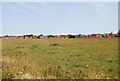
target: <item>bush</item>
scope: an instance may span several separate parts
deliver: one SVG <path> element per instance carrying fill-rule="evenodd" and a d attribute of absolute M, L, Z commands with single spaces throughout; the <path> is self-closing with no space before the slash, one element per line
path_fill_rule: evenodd
<path fill-rule="evenodd" d="M 47 46 L 58 46 L 60 44 L 55 43 L 54 44 L 50 44 Z"/>

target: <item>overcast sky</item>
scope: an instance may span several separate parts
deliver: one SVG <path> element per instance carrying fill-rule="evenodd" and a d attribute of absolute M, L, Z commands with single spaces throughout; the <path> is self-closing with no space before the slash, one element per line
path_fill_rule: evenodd
<path fill-rule="evenodd" d="M 107 33 L 111 32 L 116 33 L 118 30 L 118 3 L 116 2 L 45 2 L 4 2 L 1 8 L 1 5 L 0 8 L 3 9 L 2 22 L 3 20 L 3 29 L 2 34 L 5 35 L 14 35 L 33 34 L 82 34 L 101 33 Z"/>

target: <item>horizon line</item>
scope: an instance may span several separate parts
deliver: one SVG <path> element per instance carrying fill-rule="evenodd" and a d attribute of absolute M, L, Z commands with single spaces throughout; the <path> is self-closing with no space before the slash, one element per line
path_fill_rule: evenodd
<path fill-rule="evenodd" d="M 110 33 L 117 34 L 117 32 L 107 32 L 103 33 L 75 33 L 77 34 L 73 33 L 62 33 L 56 34 L 58 33 L 54 34 L 46 34 L 48 33 L 44 34 L 42 33 L 37 34 L 33 33 L 19 34 L 4 34 L 0 35 L 1 36 L 7 36 L 5 35 L 12 36 L 17 36 L 28 35 L 32 35 L 30 34 L 35 35 L 42 35 L 40 34 L 45 35 L 70 35 L 68 34 L 72 35 L 76 35 L 80 34 L 84 35 L 97 34 L 101 34 Z"/>

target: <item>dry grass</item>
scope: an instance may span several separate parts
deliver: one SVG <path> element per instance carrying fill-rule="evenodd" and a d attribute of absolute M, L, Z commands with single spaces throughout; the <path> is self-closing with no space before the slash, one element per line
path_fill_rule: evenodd
<path fill-rule="evenodd" d="M 118 77 L 118 45 L 118 38 L 81 38 L 79 39 L 3 39 L 3 51 L 3 78 L 10 78 L 29 79 L 77 79 L 117 79 Z"/>

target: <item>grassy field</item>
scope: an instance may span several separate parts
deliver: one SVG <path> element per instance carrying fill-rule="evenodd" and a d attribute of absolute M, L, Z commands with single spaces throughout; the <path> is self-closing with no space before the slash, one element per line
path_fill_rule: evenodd
<path fill-rule="evenodd" d="M 2 47 L 2 51 L 3 61 L 2 59 L 3 67 L 3 78 L 26 79 L 117 79 L 118 77 L 118 38 L 82 38 L 78 39 L 3 39 L 2 42 L 3 46 Z"/>

